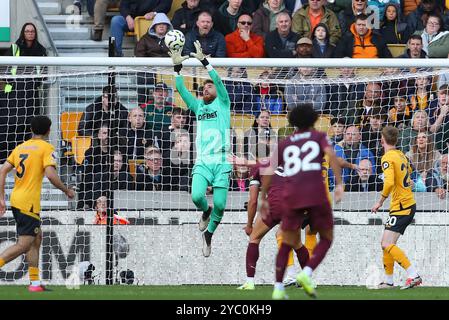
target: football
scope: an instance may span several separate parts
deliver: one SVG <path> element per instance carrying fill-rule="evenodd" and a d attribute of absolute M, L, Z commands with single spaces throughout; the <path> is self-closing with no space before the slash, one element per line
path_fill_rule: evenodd
<path fill-rule="evenodd" d="M 171 50 L 182 50 L 183 47 L 185 43 L 185 37 L 183 33 L 181 31 L 177 30 L 171 30 L 165 35 L 165 39 L 164 40 L 167 47 Z"/>

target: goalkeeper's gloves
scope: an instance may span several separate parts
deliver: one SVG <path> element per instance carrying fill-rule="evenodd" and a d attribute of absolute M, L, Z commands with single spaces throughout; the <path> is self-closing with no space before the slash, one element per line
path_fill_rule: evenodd
<path fill-rule="evenodd" d="M 196 49 L 196 53 L 191 52 L 190 55 L 190 56 L 195 58 L 199 60 L 203 65 L 205 67 L 207 67 L 209 64 L 208 59 L 207 61 L 206 57 L 202 51 L 201 45 L 199 41 L 197 39 L 194 43 L 194 45 Z"/>
<path fill-rule="evenodd" d="M 169 50 L 168 53 L 172 60 L 174 65 L 174 71 L 178 73 L 178 75 L 182 68 L 182 62 L 190 57 L 188 56 L 182 56 L 182 51 L 180 50 Z"/>

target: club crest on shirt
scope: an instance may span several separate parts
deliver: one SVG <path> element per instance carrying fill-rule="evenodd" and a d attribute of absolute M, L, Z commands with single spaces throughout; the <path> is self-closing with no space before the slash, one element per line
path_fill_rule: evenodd
<path fill-rule="evenodd" d="M 386 161 L 385 160 L 382 164 L 382 167 L 384 170 L 388 168 L 389 167 L 389 163 Z"/>

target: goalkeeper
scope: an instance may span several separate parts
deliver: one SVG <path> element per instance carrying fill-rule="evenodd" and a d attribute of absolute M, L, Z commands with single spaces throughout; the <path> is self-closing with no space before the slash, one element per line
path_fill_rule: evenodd
<path fill-rule="evenodd" d="M 196 53 L 189 54 L 199 60 L 207 70 L 212 80 L 205 80 L 203 87 L 203 99 L 196 99 L 184 85 L 184 78 L 180 74 L 182 63 L 189 56 L 182 56 L 180 51 L 173 51 L 169 52 L 174 64 L 176 87 L 187 107 L 195 113 L 197 124 L 196 147 L 196 158 L 192 174 L 193 178 L 192 185 L 192 200 L 197 208 L 203 212 L 199 222 L 199 230 L 203 231 L 203 256 L 208 257 L 211 252 L 211 244 L 212 236 L 222 219 L 226 203 L 232 166 L 227 159 L 230 154 L 230 97 L 217 72 L 208 61 L 202 51 L 200 42 L 195 40 Z M 213 208 L 209 206 L 206 197 L 206 191 L 209 185 L 213 187 Z"/>

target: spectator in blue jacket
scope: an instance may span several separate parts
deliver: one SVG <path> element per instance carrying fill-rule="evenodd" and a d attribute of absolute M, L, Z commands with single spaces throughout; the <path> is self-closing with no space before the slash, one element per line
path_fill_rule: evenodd
<path fill-rule="evenodd" d="M 183 53 L 183 55 L 188 55 L 192 52 L 196 52 L 194 45 L 194 43 L 197 39 L 200 43 L 204 54 L 213 57 L 226 57 L 226 44 L 224 36 L 220 33 L 214 30 L 213 27 L 212 15 L 207 11 L 202 11 L 198 16 L 197 20 L 196 25 L 191 31 L 187 33 Z"/>
<path fill-rule="evenodd" d="M 120 4 L 120 15 L 114 16 L 111 21 L 111 36 L 116 39 L 115 45 L 116 55 L 120 57 L 123 56 L 122 48 L 123 36 L 125 32 L 132 31 L 134 30 L 134 18 L 138 16 L 144 16 L 148 20 L 152 20 L 158 12 L 167 13 L 170 11 L 172 0 L 122 0 Z"/>

